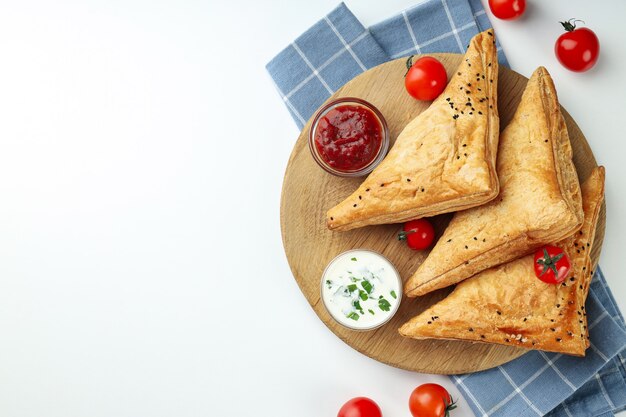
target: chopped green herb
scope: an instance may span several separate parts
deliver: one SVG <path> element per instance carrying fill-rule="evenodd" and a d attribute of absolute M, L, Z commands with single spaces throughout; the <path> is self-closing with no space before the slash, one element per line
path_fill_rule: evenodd
<path fill-rule="evenodd" d="M 372 284 L 368 281 L 367 280 L 363 280 L 361 283 L 361 285 L 365 291 L 369 294 L 371 293 L 373 288 Z"/>
<path fill-rule="evenodd" d="M 365 301 L 369 298 L 368 297 L 367 293 L 362 290 L 359 290 L 359 298 L 360 296 L 361 300 Z"/>
<path fill-rule="evenodd" d="M 378 303 L 380 309 L 384 311 L 390 311 L 390 308 L 391 306 L 389 302 L 381 296 Z"/>
<path fill-rule="evenodd" d="M 357 259 L 358 258 L 354 257 L 350 259 L 353 261 L 357 261 Z"/>
<path fill-rule="evenodd" d="M 352 293 L 352 292 L 357 290 L 357 285 L 355 284 L 349 284 L 347 288 L 350 293 Z"/>
<path fill-rule="evenodd" d="M 363 310 L 361 306 L 359 301 L 358 300 L 354 300 L 352 304 L 353 304 L 353 307 L 363 314 Z"/>
<path fill-rule="evenodd" d="M 352 276 L 350 277 L 349 277 L 352 282 L 356 282 L 360 280 L 361 279 Z"/>
<path fill-rule="evenodd" d="M 357 321 L 359 320 L 359 316 L 358 314 L 354 312 L 350 312 L 347 316 L 347 318 L 349 318 L 353 320 Z"/>
<path fill-rule="evenodd" d="M 390 293 L 391 296 L 395 299 L 397 299 L 397 296 L 395 291 L 393 289 Z"/>
<path fill-rule="evenodd" d="M 369 312 L 373 315 L 375 315 L 375 313 L 372 309 L 368 309 Z"/>

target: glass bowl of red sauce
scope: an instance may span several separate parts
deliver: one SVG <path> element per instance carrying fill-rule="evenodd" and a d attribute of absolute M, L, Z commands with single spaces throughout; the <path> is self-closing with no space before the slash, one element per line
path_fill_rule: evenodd
<path fill-rule="evenodd" d="M 320 109 L 315 116 L 309 134 L 309 147 L 314 160 L 326 171 L 334 175 L 346 177 L 356 177 L 368 174 L 383 160 L 389 148 L 389 134 L 385 119 L 376 107 L 364 100 L 350 97 L 346 97 L 329 102 Z"/>

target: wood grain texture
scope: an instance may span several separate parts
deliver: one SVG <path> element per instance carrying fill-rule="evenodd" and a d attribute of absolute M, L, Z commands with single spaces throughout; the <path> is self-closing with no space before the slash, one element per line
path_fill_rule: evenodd
<path fill-rule="evenodd" d="M 285 173 L 281 202 L 281 228 L 284 247 L 293 275 L 307 300 L 327 327 L 346 343 L 358 351 L 378 361 L 403 369 L 428 373 L 455 374 L 484 370 L 512 360 L 527 352 L 519 348 L 471 342 L 434 340 L 414 340 L 401 337 L 397 330 L 402 324 L 448 294 L 451 289 L 444 289 L 413 299 L 403 297 L 399 310 L 390 322 L 376 330 L 364 332 L 349 330 L 336 323 L 325 309 L 320 299 L 320 281 L 324 268 L 336 255 L 349 249 L 364 248 L 380 252 L 394 264 L 404 280 L 408 279 L 428 253 L 409 250 L 404 242 L 397 242 L 396 235 L 402 226 L 398 224 L 366 227 L 346 232 L 334 232 L 327 229 L 325 223 L 326 211 L 352 193 L 361 182 L 362 178 L 351 179 L 335 177 L 322 170 L 313 160 L 308 149 L 310 119 L 296 142 Z M 406 124 L 429 106 L 430 102 L 420 102 L 410 97 L 404 90 L 405 59 L 399 59 L 378 66 L 356 77 L 335 93 L 329 100 L 341 97 L 358 97 L 373 103 L 386 118 L 392 143 Z M 499 93 L 498 102 L 502 130 L 513 116 L 528 79 L 510 69 L 500 68 L 498 89 Z M 562 109 L 567 125 L 574 154 L 574 160 L 580 181 L 584 181 L 597 164 L 588 143 L 572 118 Z M 595 268 L 603 241 L 605 224 L 605 208 L 603 204 L 597 229 L 596 242 L 592 252 L 592 260 Z M 462 60 L 462 54 L 432 54 L 444 64 L 450 77 Z M 432 218 L 438 238 L 451 218 L 449 214 Z"/>

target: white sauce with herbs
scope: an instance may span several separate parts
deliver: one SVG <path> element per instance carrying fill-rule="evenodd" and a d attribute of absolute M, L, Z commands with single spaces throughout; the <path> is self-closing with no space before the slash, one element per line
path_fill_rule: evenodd
<path fill-rule="evenodd" d="M 328 311 L 339 323 L 354 329 L 365 330 L 375 328 L 389 320 L 397 310 L 402 297 L 401 280 L 395 268 L 386 258 L 375 252 L 364 250 L 353 250 L 341 254 L 328 265 L 322 277 L 322 299 Z"/>

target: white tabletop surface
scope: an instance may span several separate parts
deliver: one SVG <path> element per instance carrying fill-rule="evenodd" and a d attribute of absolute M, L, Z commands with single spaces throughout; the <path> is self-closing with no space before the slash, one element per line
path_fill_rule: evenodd
<path fill-rule="evenodd" d="M 265 63 L 298 35 L 336 5 L 338 0 L 290 1 L 153 1 L 149 0 L 77 1 L 26 0 L 5 3 L 0 14 L 0 351 L 0 415 L 8 417 L 263 416 L 334 416 L 343 402 L 359 394 L 375 398 L 387 416 L 408 416 L 407 400 L 412 389 L 423 382 L 439 382 L 460 396 L 447 378 L 402 371 L 373 361 L 344 344 L 322 324 L 304 299 L 292 277 L 282 247 L 279 224 L 279 200 L 283 174 L 297 131 L 264 69 Z M 620 21 L 626 13 L 626 2 L 616 1 L 590 6 L 588 0 L 531 1 L 525 20 L 514 22 L 493 21 L 512 68 L 527 76 L 540 64 L 553 74 L 562 102 L 585 133 L 599 162 L 607 167 L 607 228 L 601 264 L 623 311 L 626 307 L 626 284 L 622 277 L 623 236 L 626 232 L 625 156 L 626 31 Z M 557 19 L 580 17 L 598 33 L 603 50 L 598 66 L 587 74 L 568 73 L 556 62 L 551 45 L 561 32 Z M 366 26 L 414 4 L 411 0 L 351 0 L 346 3 Z M 456 417 L 471 416 L 468 406 L 461 400 Z"/>

